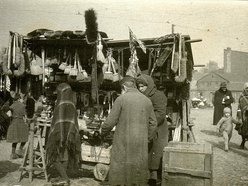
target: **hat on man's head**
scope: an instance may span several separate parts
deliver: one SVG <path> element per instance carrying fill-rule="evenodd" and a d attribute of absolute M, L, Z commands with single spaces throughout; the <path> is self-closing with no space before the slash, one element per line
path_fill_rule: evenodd
<path fill-rule="evenodd" d="M 227 83 L 225 82 L 221 82 L 220 87 L 221 88 L 226 88 L 227 87 Z"/>
<path fill-rule="evenodd" d="M 125 76 L 127 77 L 124 77 L 120 82 L 121 87 L 123 85 L 125 85 L 129 87 L 133 87 L 133 84 L 135 88 L 136 81 L 134 80 L 136 79 L 130 76 Z"/>

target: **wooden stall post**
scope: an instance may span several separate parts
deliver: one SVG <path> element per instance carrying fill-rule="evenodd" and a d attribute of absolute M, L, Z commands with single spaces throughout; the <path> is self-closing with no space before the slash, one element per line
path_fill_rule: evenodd
<path fill-rule="evenodd" d="M 122 51 L 118 50 L 118 78 L 120 81 L 121 77 L 121 76 L 120 72 L 121 74 L 120 70 L 121 66 L 120 68 L 121 64 L 120 66 L 121 60 L 120 62 L 121 58 L 120 60 L 121 56 L 121 52 Z"/>
<path fill-rule="evenodd" d="M 42 68 L 43 72 L 42 77 L 42 85 L 43 91 L 42 91 L 44 94 L 44 90 L 45 78 L 45 50 L 43 46 L 41 49 L 42 64 Z"/>
<path fill-rule="evenodd" d="M 183 131 L 182 136 L 182 140 L 183 142 L 187 142 L 187 138 L 188 140 L 187 136 L 188 132 L 187 131 L 188 126 L 187 125 L 187 113 L 188 115 L 187 108 L 187 100 L 182 100 L 182 127 Z"/>

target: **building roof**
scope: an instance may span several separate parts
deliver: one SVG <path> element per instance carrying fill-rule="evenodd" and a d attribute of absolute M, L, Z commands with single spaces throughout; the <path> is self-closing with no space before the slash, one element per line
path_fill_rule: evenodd
<path fill-rule="evenodd" d="M 232 90 L 233 91 L 239 91 L 243 90 L 243 87 L 244 83 L 248 81 L 248 74 L 244 74 L 230 73 L 225 73 L 211 72 L 206 74 L 199 79 L 198 79 L 197 83 L 204 81 L 204 82 L 209 80 L 213 81 L 212 77 L 211 79 L 209 78 L 211 74 L 215 74 L 216 75 L 228 83 L 228 89 Z M 219 81 L 219 79 L 216 79 L 216 81 Z"/>

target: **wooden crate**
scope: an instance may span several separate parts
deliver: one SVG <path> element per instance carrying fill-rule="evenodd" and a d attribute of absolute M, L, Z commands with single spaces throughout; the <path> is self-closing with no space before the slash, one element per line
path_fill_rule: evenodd
<path fill-rule="evenodd" d="M 213 152 L 211 144 L 201 144 L 185 142 L 170 142 L 167 147 L 164 148 L 163 157 L 162 186 L 212 186 L 213 178 Z"/>

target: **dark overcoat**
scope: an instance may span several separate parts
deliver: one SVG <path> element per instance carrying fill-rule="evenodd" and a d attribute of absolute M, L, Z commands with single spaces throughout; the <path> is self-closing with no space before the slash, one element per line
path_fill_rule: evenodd
<path fill-rule="evenodd" d="M 150 99 L 152 103 L 154 108 L 154 112 L 157 120 L 158 125 L 156 131 L 156 135 L 155 135 L 151 145 L 149 145 L 149 169 L 154 170 L 160 169 L 159 168 L 162 159 L 164 147 L 168 145 L 168 127 L 166 117 L 166 113 L 167 99 L 165 95 L 162 91 L 157 90 L 156 85 L 155 85 L 153 80 L 150 76 L 142 74 L 139 78 L 143 79 L 143 81 L 147 83 L 147 88 L 144 94 Z"/>
<path fill-rule="evenodd" d="M 238 108 L 239 108 L 241 112 L 240 111 L 240 116 L 238 116 L 238 120 L 239 118 L 242 122 L 241 130 L 240 130 L 239 134 L 243 136 L 248 136 L 248 94 L 245 93 L 245 90 L 241 95 L 239 99 L 239 103 Z"/>
<path fill-rule="evenodd" d="M 111 151 L 110 165 L 109 176 L 109 185 L 130 185 L 134 184 L 141 185 L 146 185 L 148 177 L 148 140 L 152 138 L 157 125 L 156 120 L 151 101 L 147 97 L 142 94 L 136 89 L 129 89 L 128 91 L 117 98 L 110 113 L 105 122 L 102 126 L 102 135 L 104 135 L 109 131 L 115 126 L 116 127 L 113 139 L 113 143 Z"/>
<path fill-rule="evenodd" d="M 231 91 L 228 90 L 226 91 L 225 92 L 220 89 L 214 93 L 213 101 L 214 111 L 213 121 L 213 125 L 217 125 L 218 121 L 222 118 L 223 114 L 223 111 L 225 107 L 230 107 L 228 108 L 232 109 L 231 104 L 232 103 L 234 102 L 234 99 L 232 95 Z M 228 99 L 226 99 L 222 104 L 223 98 L 228 97 L 230 98 Z"/>

